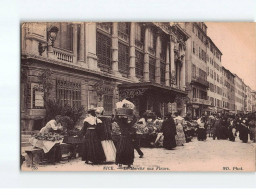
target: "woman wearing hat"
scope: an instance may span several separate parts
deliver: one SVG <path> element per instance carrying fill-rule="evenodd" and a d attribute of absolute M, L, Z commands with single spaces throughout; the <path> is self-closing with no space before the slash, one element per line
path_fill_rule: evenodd
<path fill-rule="evenodd" d="M 97 118 L 95 113 L 95 109 L 91 109 L 89 110 L 88 111 L 88 117 L 85 118 L 84 123 L 82 130 L 85 140 L 83 145 L 82 160 L 86 162 L 84 163 L 88 163 L 90 162 L 93 164 L 99 164 L 105 161 L 106 160 L 105 156 L 101 143 L 99 136 L 97 132 L 97 128 L 102 122 L 101 120 Z"/>
<path fill-rule="evenodd" d="M 117 147 L 116 160 L 116 164 L 118 164 L 120 166 L 124 165 L 128 165 L 128 168 L 130 168 L 134 161 L 134 147 L 131 134 L 132 134 L 133 126 L 136 122 L 137 120 L 135 115 L 131 116 L 121 115 L 116 114 L 115 120 L 120 128 L 121 134 L 120 140 Z"/>

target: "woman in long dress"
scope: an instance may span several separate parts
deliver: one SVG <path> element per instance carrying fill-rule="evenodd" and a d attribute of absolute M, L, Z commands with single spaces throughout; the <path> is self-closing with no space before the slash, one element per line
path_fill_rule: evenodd
<path fill-rule="evenodd" d="M 197 122 L 198 123 L 197 136 L 198 141 L 202 141 L 206 140 L 207 137 L 206 132 L 205 125 L 206 127 L 206 121 L 205 117 L 202 117 L 198 119 Z"/>
<path fill-rule="evenodd" d="M 161 128 L 161 130 L 163 133 L 164 138 L 163 139 L 163 147 L 166 149 L 170 150 L 176 147 L 176 143 L 175 136 L 177 134 L 176 131 L 176 126 L 170 112 L 166 116 L 167 119 L 163 121 Z"/>
<path fill-rule="evenodd" d="M 134 148 L 131 135 L 133 128 L 132 130 L 133 125 L 136 123 L 136 119 L 135 115 L 130 123 L 128 120 L 128 117 L 126 116 L 116 116 L 115 119 L 120 128 L 121 134 L 120 140 L 117 147 L 116 160 L 116 164 L 118 164 L 120 166 L 124 165 L 128 165 L 130 168 L 134 161 Z"/>
<path fill-rule="evenodd" d="M 177 135 L 176 136 L 176 142 L 177 146 L 183 146 L 186 141 L 185 136 L 183 129 L 184 122 L 184 118 L 178 115 L 180 114 L 176 113 L 175 112 L 176 117 L 174 119 L 176 126 Z"/>
<path fill-rule="evenodd" d="M 104 111 L 104 108 L 102 107 L 98 107 L 95 112 L 96 112 L 97 118 L 101 120 L 102 122 L 103 123 L 99 123 L 99 128 L 97 128 L 99 137 L 105 154 L 106 160 L 106 162 L 115 162 L 116 154 L 116 149 L 112 140 L 112 134 L 111 136 L 112 127 L 111 118 L 103 115 Z"/>
<path fill-rule="evenodd" d="M 95 110 L 92 109 L 88 111 L 88 115 L 89 115 L 84 121 L 84 125 L 82 129 L 82 132 L 84 135 L 85 140 L 83 145 L 82 160 L 86 162 L 84 163 L 88 163 L 90 162 L 93 164 L 98 164 L 103 163 L 106 159 L 101 143 L 97 130 L 97 127 L 102 121 L 96 117 Z"/>

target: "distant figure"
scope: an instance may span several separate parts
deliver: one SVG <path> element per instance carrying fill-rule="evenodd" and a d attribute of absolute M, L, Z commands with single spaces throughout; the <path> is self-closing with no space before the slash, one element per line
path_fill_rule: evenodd
<path fill-rule="evenodd" d="M 206 135 L 206 131 L 205 127 L 206 125 L 206 121 L 205 117 L 202 117 L 197 120 L 198 125 L 197 136 L 198 141 L 205 141 L 207 137 Z"/>
<path fill-rule="evenodd" d="M 251 116 L 249 120 L 249 126 L 251 141 L 253 141 L 255 144 L 256 140 L 256 123 L 255 118 Z"/>
<path fill-rule="evenodd" d="M 246 143 L 248 142 L 248 138 L 249 130 L 247 126 L 246 125 L 246 120 L 242 119 L 242 121 L 241 121 L 238 129 L 240 137 L 240 139 L 244 142 L 242 143 Z"/>
<path fill-rule="evenodd" d="M 213 125 L 213 140 L 217 139 L 215 138 L 219 139 L 219 133 L 220 125 L 220 121 L 219 116 L 216 116 L 215 121 Z"/>
<path fill-rule="evenodd" d="M 162 125 L 161 130 L 162 131 L 164 136 L 163 145 L 164 148 L 169 150 L 175 148 L 176 146 L 175 134 L 176 135 L 177 135 L 176 130 L 176 126 L 171 114 L 172 113 L 168 113 L 166 116 L 167 119 L 163 121 Z"/>

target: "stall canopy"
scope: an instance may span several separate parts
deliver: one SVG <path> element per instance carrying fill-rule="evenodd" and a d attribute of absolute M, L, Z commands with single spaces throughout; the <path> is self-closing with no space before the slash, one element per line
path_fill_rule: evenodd
<path fill-rule="evenodd" d="M 180 97 L 184 97 L 187 96 L 187 93 L 179 89 L 178 89 L 171 87 L 165 86 L 158 84 L 149 82 L 145 82 L 143 83 L 136 83 L 122 84 L 118 85 L 119 89 L 119 95 L 120 99 L 132 99 L 141 96 L 153 96 L 157 97 L 159 101 L 167 103 L 169 102 L 172 103 L 174 102 L 176 96 Z"/>

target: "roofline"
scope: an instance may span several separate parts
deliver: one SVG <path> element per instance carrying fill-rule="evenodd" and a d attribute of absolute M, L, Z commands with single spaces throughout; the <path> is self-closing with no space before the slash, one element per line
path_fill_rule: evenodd
<path fill-rule="evenodd" d="M 230 70 L 226 68 L 222 65 L 222 68 L 229 72 L 231 74 L 232 74 L 233 77 L 235 77 L 235 74 L 230 71 Z"/>
<path fill-rule="evenodd" d="M 173 27 L 174 26 L 178 26 L 176 27 L 180 29 L 179 30 L 187 37 L 187 41 L 191 36 L 177 23 L 174 23 Z"/>
<path fill-rule="evenodd" d="M 209 36 L 207 36 L 207 37 L 214 46 L 219 52 L 222 56 L 223 55 L 219 48 L 218 48 Z"/>

